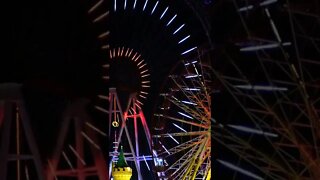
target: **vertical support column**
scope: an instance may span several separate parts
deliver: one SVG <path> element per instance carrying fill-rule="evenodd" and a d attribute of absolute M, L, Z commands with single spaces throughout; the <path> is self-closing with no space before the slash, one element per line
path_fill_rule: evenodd
<path fill-rule="evenodd" d="M 0 164 L 0 177 L 6 178 L 7 176 L 7 165 L 9 148 L 10 136 L 11 125 L 12 117 L 12 107 L 11 109 L 12 104 L 8 102 L 4 102 L 4 120 L 2 129 L 1 140 L 0 159 L 1 159 Z"/>
<path fill-rule="evenodd" d="M 75 148 L 77 152 L 81 158 L 84 158 L 84 149 L 83 138 L 81 136 L 82 127 L 81 127 L 83 123 L 81 120 L 81 119 L 76 118 L 74 119 L 75 131 L 75 135 L 76 141 Z M 77 168 L 78 180 L 85 180 L 86 176 L 85 178 L 84 169 L 84 165 L 80 158 L 77 158 Z"/>
<path fill-rule="evenodd" d="M 43 170 L 42 165 L 42 163 L 40 159 L 40 154 L 37 147 L 30 124 L 29 118 L 28 117 L 27 112 L 22 102 L 18 100 L 17 105 L 19 107 L 19 111 L 21 118 L 22 126 L 25 133 L 26 138 L 33 157 L 32 159 L 33 159 L 35 166 L 35 167 L 37 174 L 39 180 L 44 180 Z"/>
<path fill-rule="evenodd" d="M 139 157 L 139 142 L 138 133 L 137 118 L 137 114 L 135 113 L 137 110 L 136 106 L 134 104 L 133 106 L 133 110 L 135 114 L 133 115 L 134 123 L 134 128 L 135 140 L 136 156 Z M 137 159 L 138 169 L 142 169 L 140 167 L 140 160 Z M 132 99 L 133 104 L 135 103 L 135 99 Z"/>
<path fill-rule="evenodd" d="M 20 89 L 22 85 L 16 84 L 2 84 L 0 87 L 0 101 L 3 106 L 1 109 L 2 115 L 1 132 L 0 161 L 0 178 L 6 180 L 4 179 L 9 179 L 8 174 L 9 171 L 8 166 L 9 161 L 12 162 L 16 162 L 18 166 L 15 166 L 17 174 L 17 179 L 23 178 L 20 175 L 23 171 L 21 167 L 21 161 L 29 161 L 33 162 L 35 172 L 34 176 L 28 178 L 39 180 L 44 180 L 42 165 L 39 152 L 35 141 L 27 112 L 24 105 L 24 101 Z M 30 153 L 27 154 L 20 151 L 22 146 L 20 137 L 25 137 L 26 142 L 24 148 L 29 148 Z M 10 142 L 16 142 L 16 149 L 10 153 Z M 11 130 L 15 129 L 16 134 L 12 136 Z M 13 129 L 13 124 L 14 122 L 16 125 Z M 24 136 L 20 136 L 22 132 Z M 15 112 L 16 116 L 13 116 Z M 28 168 L 29 170 L 32 168 Z"/>
<path fill-rule="evenodd" d="M 141 173 L 139 162 L 139 158 L 136 153 L 135 149 L 138 150 L 139 153 L 139 151 L 138 142 L 136 138 L 136 148 L 135 148 L 134 148 L 133 144 L 131 140 L 130 132 L 128 130 L 126 122 L 128 118 L 128 114 L 127 112 L 123 112 L 118 98 L 117 93 L 115 88 L 110 88 L 109 91 L 109 124 L 111 125 L 111 122 L 116 119 L 114 119 L 117 115 L 121 118 L 118 119 L 121 121 L 120 124 L 121 125 L 119 130 L 117 134 L 117 138 L 116 142 L 115 151 L 117 151 L 119 145 L 122 140 L 122 135 L 124 130 L 125 131 L 127 140 L 129 144 L 130 149 L 136 168 L 138 176 L 138 179 L 141 180 L 143 179 Z M 112 160 L 116 155 L 111 152 L 112 150 L 111 151 L 109 147 L 110 153 L 111 155 L 112 153 L 112 158 L 110 161 L 109 166 L 111 166 L 112 162 Z M 128 108 L 130 108 L 131 97 L 128 104 Z M 109 126 L 110 130 L 109 134 L 111 134 L 111 127 L 110 128 Z M 111 172 L 108 173 L 111 175 Z M 109 170 L 110 172 L 110 167 Z"/>

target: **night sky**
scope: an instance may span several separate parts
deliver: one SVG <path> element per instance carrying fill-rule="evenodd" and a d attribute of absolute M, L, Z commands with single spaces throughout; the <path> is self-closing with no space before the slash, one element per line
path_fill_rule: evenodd
<path fill-rule="evenodd" d="M 107 58 L 100 48 L 100 43 L 96 38 L 98 33 L 104 30 L 99 27 L 95 27 L 87 13 L 91 3 L 83 0 L 77 1 L 73 0 L 37 1 L 11 1 L 2 6 L 3 15 L 0 28 L 5 31 L 1 34 L 1 44 L 0 79 L 0 83 L 11 82 L 22 83 L 26 102 L 34 132 L 43 159 L 52 153 L 53 145 L 56 139 L 61 116 L 67 102 L 78 97 L 85 97 L 91 99 L 93 103 L 98 103 L 96 96 L 107 89 L 101 77 L 104 73 L 101 67 Z M 183 50 L 174 45 L 178 39 L 160 39 L 167 36 L 169 32 L 160 33 L 156 30 L 164 25 L 157 23 L 152 18 L 146 17 L 141 21 L 141 15 L 136 15 L 132 18 L 141 24 L 134 26 L 133 32 L 128 32 L 127 28 L 132 27 L 125 23 L 131 21 L 128 17 L 133 17 L 133 12 L 129 16 L 123 13 L 115 14 L 110 22 L 116 33 L 110 40 L 111 45 L 117 46 L 126 45 L 133 47 L 144 53 L 145 48 L 154 40 L 152 36 L 154 32 L 163 44 L 158 48 L 148 49 L 151 68 L 155 69 L 162 65 L 161 72 L 153 77 L 156 82 L 151 91 L 150 104 L 154 103 L 166 76 L 170 72 L 171 68 L 179 58 L 177 54 Z M 189 46 L 203 44 L 209 46 L 207 37 L 197 16 L 206 17 L 207 26 L 211 25 L 210 21 L 214 3 L 210 1 L 192 1 L 192 4 L 197 5 L 195 9 L 200 9 L 197 15 L 182 1 L 168 2 L 180 16 L 179 21 L 187 23 L 188 30 L 194 37 Z M 122 33 L 132 36 L 140 37 L 144 31 L 148 35 L 144 43 L 141 43 L 122 37 Z M 209 33 L 223 32 L 215 27 L 215 31 L 208 29 Z M 151 105 L 146 113 L 150 116 L 153 107 Z M 167 48 L 165 52 L 161 52 L 162 47 Z M 117 23 L 120 18 L 122 23 Z M 144 27 L 140 33 L 140 27 Z"/>
<path fill-rule="evenodd" d="M 34 130 L 35 137 L 38 138 L 40 149 L 44 156 L 50 153 L 51 148 L 45 145 L 54 142 L 61 113 L 65 106 L 66 102 L 76 97 L 91 97 L 95 96 L 96 88 L 100 79 L 99 69 L 101 58 L 101 54 L 98 49 L 95 37 L 86 15 L 86 5 L 80 2 L 68 1 L 25 1 L 21 2 L 10 2 L 6 7 L 6 15 L 3 26 L 6 32 L 2 34 L 3 39 L 2 43 L 6 49 L 2 49 L 0 82 L 16 82 L 24 84 L 23 88 L 30 117 Z"/>

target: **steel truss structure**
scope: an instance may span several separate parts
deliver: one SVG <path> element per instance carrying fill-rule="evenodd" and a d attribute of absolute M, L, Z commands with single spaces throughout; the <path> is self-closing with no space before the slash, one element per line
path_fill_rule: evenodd
<path fill-rule="evenodd" d="M 151 151 L 151 137 L 149 129 L 145 118 L 142 110 L 138 103 L 136 98 L 136 94 L 132 94 L 128 101 L 127 107 L 125 111 L 122 110 L 118 97 L 117 93 L 115 88 L 110 88 L 109 91 L 109 110 L 108 108 L 109 137 L 115 137 L 109 139 L 113 142 L 113 146 L 109 148 L 109 175 L 111 172 L 112 162 L 117 161 L 118 151 L 119 145 L 126 145 L 130 151 L 124 154 L 128 162 L 133 162 L 135 167 L 133 168 L 136 172 L 138 178 L 143 180 L 143 176 L 141 174 L 141 161 L 146 162 L 144 163 L 150 171 L 149 163 L 151 165 L 150 161 L 152 160 Z M 147 147 L 149 147 L 149 154 L 145 154 L 141 153 L 140 148 L 140 144 L 147 141 Z M 143 129 L 144 135 L 139 134 L 141 127 Z M 146 152 L 145 148 L 143 152 Z"/>
<path fill-rule="evenodd" d="M 319 84 L 320 75 L 317 71 L 320 67 L 319 55 L 320 18 L 318 1 L 287 1 L 267 0 L 257 2 L 234 0 L 233 3 L 242 23 L 243 36 L 233 46 L 238 48 L 237 55 L 232 55 L 232 52 L 226 52 L 225 57 L 227 66 L 215 68 L 215 77 L 223 86 L 224 96 L 230 96 L 237 105 L 238 110 L 220 117 L 216 111 L 214 117 L 219 118 L 214 120 L 213 133 L 214 142 L 223 147 L 215 156 L 215 161 L 228 169 L 230 179 L 236 179 L 243 176 L 255 179 L 316 179 L 320 177 L 319 170 L 320 166 L 319 161 L 320 152 L 319 147 L 320 132 L 319 113 Z M 223 96 L 222 93 L 216 95 Z"/>
<path fill-rule="evenodd" d="M 55 150 L 53 156 L 47 160 L 46 179 L 49 180 L 56 180 L 71 177 L 76 178 L 80 180 L 84 180 L 89 177 L 94 177 L 100 180 L 108 179 L 107 166 L 104 156 L 102 152 L 102 148 L 97 141 L 96 135 L 98 134 L 106 136 L 106 134 L 91 124 L 90 116 L 87 113 L 86 106 L 88 105 L 89 101 L 85 99 L 79 99 L 69 105 L 63 114 L 60 131 Z"/>
<path fill-rule="evenodd" d="M 14 178 L 19 179 L 24 179 L 28 180 L 33 179 L 44 180 L 44 177 L 42 169 L 42 164 L 38 148 L 34 138 L 27 111 L 26 110 L 21 90 L 21 85 L 17 84 L 11 84 L 2 84 L 0 87 L 0 107 L 3 113 L 0 125 L 1 130 L 0 163 L 0 177 L 6 179 L 10 179 Z"/>

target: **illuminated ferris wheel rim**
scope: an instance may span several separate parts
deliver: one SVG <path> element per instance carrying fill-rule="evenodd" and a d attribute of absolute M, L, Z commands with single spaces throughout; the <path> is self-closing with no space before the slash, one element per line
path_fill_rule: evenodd
<path fill-rule="evenodd" d="M 151 75 L 147 64 L 143 58 L 141 54 L 135 51 L 131 48 L 127 48 L 123 46 L 121 47 L 113 48 L 109 49 L 109 53 L 110 61 L 121 61 L 117 58 L 125 58 L 131 62 L 135 65 L 136 69 L 139 73 L 139 76 L 141 80 L 140 85 L 140 89 L 137 93 L 137 99 L 138 107 L 142 106 L 143 104 L 142 99 L 146 100 L 148 95 L 148 91 L 150 88 L 150 77 Z M 109 67 L 110 65 L 109 64 L 108 69 L 113 67 Z M 108 65 L 104 65 L 104 67 L 106 66 Z"/>
<path fill-rule="evenodd" d="M 209 90 L 205 83 L 207 79 L 204 67 L 198 60 L 190 60 L 188 61 L 180 61 L 174 69 L 173 74 L 167 78 L 170 83 L 166 83 L 165 92 L 160 95 L 163 100 L 161 105 L 154 116 L 156 117 L 155 121 L 160 123 L 160 128 L 156 125 L 154 128 L 155 132 L 153 138 L 155 144 L 153 150 L 154 162 L 157 169 L 158 177 L 163 179 L 172 178 L 183 179 L 187 177 L 206 179 L 210 179 L 211 175 L 211 110 L 210 106 L 211 102 Z M 164 127 L 162 123 L 160 122 L 165 122 Z"/>
<path fill-rule="evenodd" d="M 144 12 L 151 11 L 147 14 L 150 16 L 154 15 L 159 10 L 161 15 L 158 18 L 159 21 L 167 21 L 164 23 L 166 28 L 173 26 L 174 28 L 171 33 L 172 36 L 176 36 L 182 33 L 185 34 L 175 43 L 179 46 L 183 44 L 184 42 L 188 41 L 192 38 L 189 32 L 185 33 L 182 31 L 186 29 L 187 24 L 185 23 L 178 22 L 177 17 L 178 17 L 178 13 L 170 13 L 171 9 L 169 5 L 162 9 L 161 10 L 159 6 L 161 2 L 158 0 L 152 4 L 151 0 L 145 0 L 143 3 L 143 7 L 138 7 L 138 0 L 131 0 L 132 5 L 133 6 L 129 6 L 130 0 L 112 0 L 113 7 L 109 7 L 112 11 L 114 13 L 121 10 L 125 11 L 130 9 Z M 180 56 L 183 58 L 187 57 L 190 53 L 193 53 L 199 48 L 196 46 L 186 48 L 180 52 Z M 94 23 L 97 23 L 108 17 L 110 13 L 110 10 L 108 10 L 100 15 L 93 20 Z M 90 8 L 88 12 L 89 14 L 93 12 L 101 6 L 104 0 L 100 0 Z M 98 37 L 100 39 L 104 39 L 111 35 L 110 31 L 102 32 Z M 111 45 L 104 45 L 101 49 L 109 49 Z M 166 20 L 166 16 L 170 17 Z M 170 16 L 170 14 L 175 14 L 173 15 Z"/>

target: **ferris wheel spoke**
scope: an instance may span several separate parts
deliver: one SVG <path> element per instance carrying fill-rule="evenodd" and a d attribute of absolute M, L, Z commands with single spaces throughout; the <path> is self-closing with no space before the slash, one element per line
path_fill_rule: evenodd
<path fill-rule="evenodd" d="M 181 159 L 181 158 L 174 163 L 174 165 L 167 169 L 174 169 L 176 170 L 170 175 L 173 177 L 181 179 L 185 179 L 187 177 L 191 177 L 193 180 L 199 173 L 203 173 L 204 174 L 201 170 L 201 172 L 198 171 L 199 166 L 210 156 L 210 151 L 203 151 L 202 147 L 203 148 L 207 141 L 197 145 L 199 147 L 192 148 L 189 152 L 185 153 L 188 154 L 187 159 L 183 159 L 185 156 Z M 177 166 L 178 164 L 180 168 L 178 169 L 172 168 L 175 166 Z M 201 153 L 200 154 L 197 152 L 201 151 Z M 197 155 L 194 154 L 199 154 Z M 182 165 L 181 163 L 182 161 Z"/>
<path fill-rule="evenodd" d="M 169 97 L 171 98 L 167 98 L 167 99 L 179 108 L 184 111 L 185 113 L 180 112 L 177 112 L 181 115 L 190 119 L 194 119 L 200 121 L 201 124 L 206 124 L 210 123 L 210 122 L 207 117 L 203 117 L 203 113 L 204 114 L 206 113 L 202 111 L 196 107 L 195 103 L 187 101 L 181 101 L 176 98 L 173 96 Z M 194 105 L 190 107 L 188 105 L 185 104 Z"/>
<path fill-rule="evenodd" d="M 166 171 L 173 170 L 175 170 L 175 172 L 178 172 L 179 170 L 178 166 L 179 167 L 183 167 L 188 164 L 191 159 L 191 158 L 197 149 L 200 143 L 199 143 L 194 146 L 193 146 L 187 151 L 177 160 L 170 166 L 168 168 Z M 176 173 L 171 173 L 174 174 Z"/>
<path fill-rule="evenodd" d="M 180 122 L 186 124 L 187 124 L 198 127 L 206 129 L 208 129 L 210 126 L 202 124 L 191 122 L 193 121 L 189 121 L 182 119 L 174 117 L 161 114 L 154 114 L 154 116 L 162 117 L 175 121 Z"/>
<path fill-rule="evenodd" d="M 195 178 L 196 174 L 197 173 L 200 166 L 202 164 L 203 158 L 202 156 L 205 154 L 207 145 L 209 142 L 210 140 L 211 142 L 210 138 L 205 138 L 205 139 L 199 146 L 199 147 L 192 158 L 192 160 L 190 164 L 189 162 L 189 166 L 186 173 L 184 174 L 182 179 L 186 179 L 187 177 L 191 177 L 193 179 Z"/>
<path fill-rule="evenodd" d="M 277 174 L 277 172 L 281 172 L 285 173 L 289 170 L 293 172 L 294 173 L 293 169 L 290 170 L 291 165 L 287 164 L 287 167 L 289 167 L 289 169 L 279 165 L 276 161 L 271 158 L 270 158 L 265 154 L 259 150 L 258 150 L 248 142 L 246 142 L 246 140 L 240 138 L 236 135 L 231 132 L 226 130 L 226 131 L 223 136 L 218 135 L 220 134 L 215 134 L 213 137 L 217 142 L 236 154 L 244 161 L 250 164 L 254 167 L 258 169 L 266 175 L 269 176 L 273 176 Z M 274 150 L 274 154 L 275 152 L 279 158 L 281 158 L 284 163 L 288 160 L 278 151 L 276 146 L 273 146 Z M 274 173 L 270 172 L 271 168 L 272 169 Z M 255 164 L 260 164 L 259 166 Z"/>
<path fill-rule="evenodd" d="M 154 137 L 166 137 L 175 136 L 173 137 L 178 136 L 195 136 L 204 135 L 208 133 L 207 131 L 193 131 L 195 132 L 191 132 L 175 133 L 170 133 L 164 134 L 154 135 Z"/>
<path fill-rule="evenodd" d="M 168 154 L 167 157 L 170 156 L 171 156 L 182 151 L 192 148 L 196 148 L 193 146 L 196 146 L 202 142 L 204 141 L 204 140 L 203 136 L 200 136 L 196 137 L 190 140 L 183 143 L 180 143 L 180 144 L 169 149 L 169 150 L 165 148 L 166 151 L 158 154 L 160 155 L 164 155 L 166 153 Z M 164 146 L 163 147 L 164 149 Z"/>
<path fill-rule="evenodd" d="M 173 75 L 169 76 L 171 79 L 182 93 L 187 97 L 192 97 L 198 101 L 202 98 L 197 97 L 200 95 L 204 92 L 206 91 L 206 89 L 198 85 L 196 85 L 192 84 L 191 86 L 186 83 L 183 79 L 179 78 L 178 77 L 180 76 Z"/>

